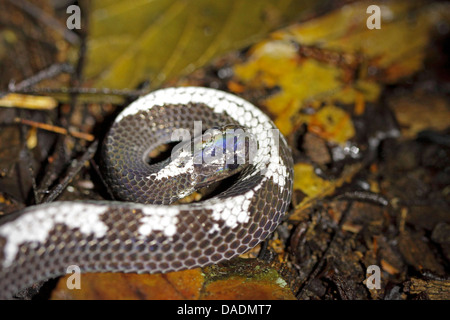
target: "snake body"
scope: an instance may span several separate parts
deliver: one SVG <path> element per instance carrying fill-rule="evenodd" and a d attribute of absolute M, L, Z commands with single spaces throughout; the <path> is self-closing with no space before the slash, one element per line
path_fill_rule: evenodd
<path fill-rule="evenodd" d="M 110 201 L 74 202 L 63 201 L 33 206 L 11 215 L 0 221 L 0 298 L 10 298 L 18 291 L 38 281 L 65 274 L 69 265 L 78 265 L 83 272 L 116 272 L 161 273 L 204 266 L 230 259 L 250 249 L 266 238 L 282 220 L 292 197 L 293 161 L 287 143 L 281 134 L 277 135 L 276 127 L 266 115 L 250 103 L 236 96 L 219 90 L 195 87 L 161 89 L 138 99 L 119 114 L 105 139 L 102 153 L 106 170 L 105 177 L 115 196 L 128 202 Z M 160 145 L 170 142 L 172 130 L 184 128 L 192 133 L 194 121 L 201 121 L 204 128 L 232 123 L 244 127 L 256 137 L 258 148 L 254 159 L 225 190 L 205 200 L 188 204 L 168 205 L 192 191 L 192 179 L 202 174 L 201 166 L 192 167 L 162 163 L 149 165 L 145 158 L 148 152 Z"/>

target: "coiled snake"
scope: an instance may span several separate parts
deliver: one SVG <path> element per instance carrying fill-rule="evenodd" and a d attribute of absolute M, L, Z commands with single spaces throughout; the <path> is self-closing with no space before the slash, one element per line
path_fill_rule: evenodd
<path fill-rule="evenodd" d="M 287 143 L 267 116 L 250 103 L 234 95 L 213 89 L 194 87 L 161 89 L 142 97 L 131 104 L 117 117 L 105 139 L 102 150 L 106 180 L 117 198 L 128 201 L 57 202 L 29 207 L 0 221 L 0 298 L 10 298 L 18 291 L 38 281 L 64 274 L 69 265 L 78 265 L 83 272 L 120 272 L 159 273 L 204 266 L 232 258 L 255 246 L 269 235 L 283 219 L 291 198 L 293 178 L 293 161 Z M 150 165 L 146 159 L 149 151 L 172 140 L 173 130 L 185 128 L 192 134 L 194 121 L 201 121 L 203 128 L 235 126 L 245 128 L 257 141 L 257 150 L 251 163 L 239 167 L 220 164 L 207 165 L 195 164 L 191 161 L 181 162 L 176 158 Z M 230 186 L 205 200 L 188 204 L 168 205 L 200 188 L 228 175 L 238 176 L 233 180 L 225 180 Z M 216 145 L 222 145 L 223 140 L 215 138 Z M 211 174 L 220 178 L 208 178 Z"/>

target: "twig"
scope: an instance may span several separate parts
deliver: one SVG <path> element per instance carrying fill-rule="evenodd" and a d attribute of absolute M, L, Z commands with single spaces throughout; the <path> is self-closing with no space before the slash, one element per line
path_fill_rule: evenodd
<path fill-rule="evenodd" d="M 84 27 L 80 30 L 80 44 L 78 52 L 78 57 L 74 72 L 71 74 L 69 86 L 72 87 L 79 87 L 81 83 L 83 75 L 83 72 L 87 47 L 86 42 L 89 23 L 89 15 L 85 14 L 88 10 L 82 10 L 82 18 L 84 22 Z M 72 109 L 74 111 L 77 104 L 78 96 L 78 92 L 73 92 L 69 94 L 70 96 L 70 105 L 69 103 L 70 111 L 66 113 L 67 117 L 63 114 L 60 115 L 60 121 L 64 124 L 71 122 L 71 118 L 73 115 Z"/>
<path fill-rule="evenodd" d="M 57 32 L 61 34 L 67 41 L 73 45 L 78 45 L 80 41 L 78 35 L 74 32 L 70 30 L 64 25 L 63 25 L 56 19 L 35 5 L 24 0 L 8 0 L 11 4 L 21 9 L 25 12 L 32 16 L 53 29 Z"/>
<path fill-rule="evenodd" d="M 70 166 L 66 174 L 61 183 L 60 183 L 54 188 L 50 192 L 48 197 L 42 201 L 43 203 L 47 203 L 51 202 L 56 199 L 72 180 L 84 166 L 86 162 L 92 159 L 96 152 L 98 145 L 98 139 L 90 145 L 86 151 L 80 158 L 75 160 L 71 162 Z"/>
<path fill-rule="evenodd" d="M 110 89 L 108 88 L 89 88 L 73 87 L 71 88 L 25 88 L 18 90 L 13 90 L 14 93 L 33 94 L 68 94 L 75 93 L 79 94 L 108 95 L 112 95 L 132 97 L 137 97 L 148 92 L 145 90 Z"/>
<path fill-rule="evenodd" d="M 69 135 L 76 138 L 83 139 L 89 141 L 94 141 L 95 137 L 94 136 L 90 134 L 67 129 L 49 124 L 43 123 L 38 122 L 26 119 L 18 118 L 14 118 L 14 122 L 30 126 L 48 131 L 58 133 L 64 135 Z"/>
<path fill-rule="evenodd" d="M 17 92 L 32 87 L 43 80 L 53 78 L 53 77 L 62 73 L 73 73 L 73 68 L 70 64 L 66 63 L 58 63 L 52 65 L 48 68 L 40 71 L 36 74 L 29 78 L 24 80 L 17 84 L 14 83 L 14 81 L 11 81 L 8 86 L 8 90 L 12 92 Z"/>
<path fill-rule="evenodd" d="M 339 200 L 347 200 L 360 201 L 367 202 L 375 204 L 382 206 L 386 206 L 389 205 L 389 200 L 381 194 L 368 191 L 365 191 L 359 190 L 357 191 L 351 191 L 345 192 L 334 197 L 334 199 Z"/>

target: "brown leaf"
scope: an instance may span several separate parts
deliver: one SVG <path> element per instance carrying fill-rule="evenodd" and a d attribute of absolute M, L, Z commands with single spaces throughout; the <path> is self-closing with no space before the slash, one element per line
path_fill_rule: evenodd
<path fill-rule="evenodd" d="M 68 289 L 66 285 L 69 276 L 61 278 L 56 288 L 52 293 L 51 299 L 79 300 L 82 299 L 100 299 L 105 300 L 128 299 L 151 300 L 173 300 L 198 299 L 203 281 L 203 276 L 200 269 L 194 269 L 185 271 L 162 274 L 157 274 L 153 275 L 141 274 L 103 273 L 89 273 L 81 275 L 81 289 Z"/>
<path fill-rule="evenodd" d="M 191 299 L 196 300 L 237 299 L 251 300 L 256 299 L 290 299 L 295 299 L 287 284 L 275 269 L 254 259 L 238 259 L 220 266 L 213 266 L 203 269 L 196 269 L 170 273 L 149 275 L 145 274 L 101 273 L 87 273 L 81 275 L 81 289 L 68 289 L 66 284 L 69 276 L 61 278 L 51 295 L 52 299 L 78 300 L 83 299 L 98 299 L 107 300 L 114 299 L 165 300 Z"/>

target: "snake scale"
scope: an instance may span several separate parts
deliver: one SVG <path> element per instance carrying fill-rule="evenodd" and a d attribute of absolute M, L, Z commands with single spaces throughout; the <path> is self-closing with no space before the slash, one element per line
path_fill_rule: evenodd
<path fill-rule="evenodd" d="M 78 265 L 82 272 L 116 272 L 161 273 L 204 266 L 230 259 L 254 247 L 271 233 L 283 219 L 291 200 L 293 179 L 293 160 L 285 139 L 266 115 L 249 102 L 232 94 L 213 89 L 197 87 L 162 88 L 136 100 L 121 112 L 112 125 L 102 147 L 102 154 L 105 179 L 116 198 L 125 201 L 62 201 L 32 206 L 3 218 L 0 222 L 0 298 L 12 298 L 14 294 L 38 281 L 62 275 L 70 265 Z M 234 180 L 226 180 L 226 188 L 204 200 L 188 204 L 172 203 L 192 192 L 199 186 L 208 185 L 211 167 L 170 160 L 149 164 L 147 157 L 149 151 L 172 141 L 172 134 L 175 129 L 185 129 L 192 134 L 194 121 L 201 121 L 203 128 L 221 127 L 232 124 L 244 128 L 256 138 L 257 150 L 252 162 L 236 171 Z"/>

